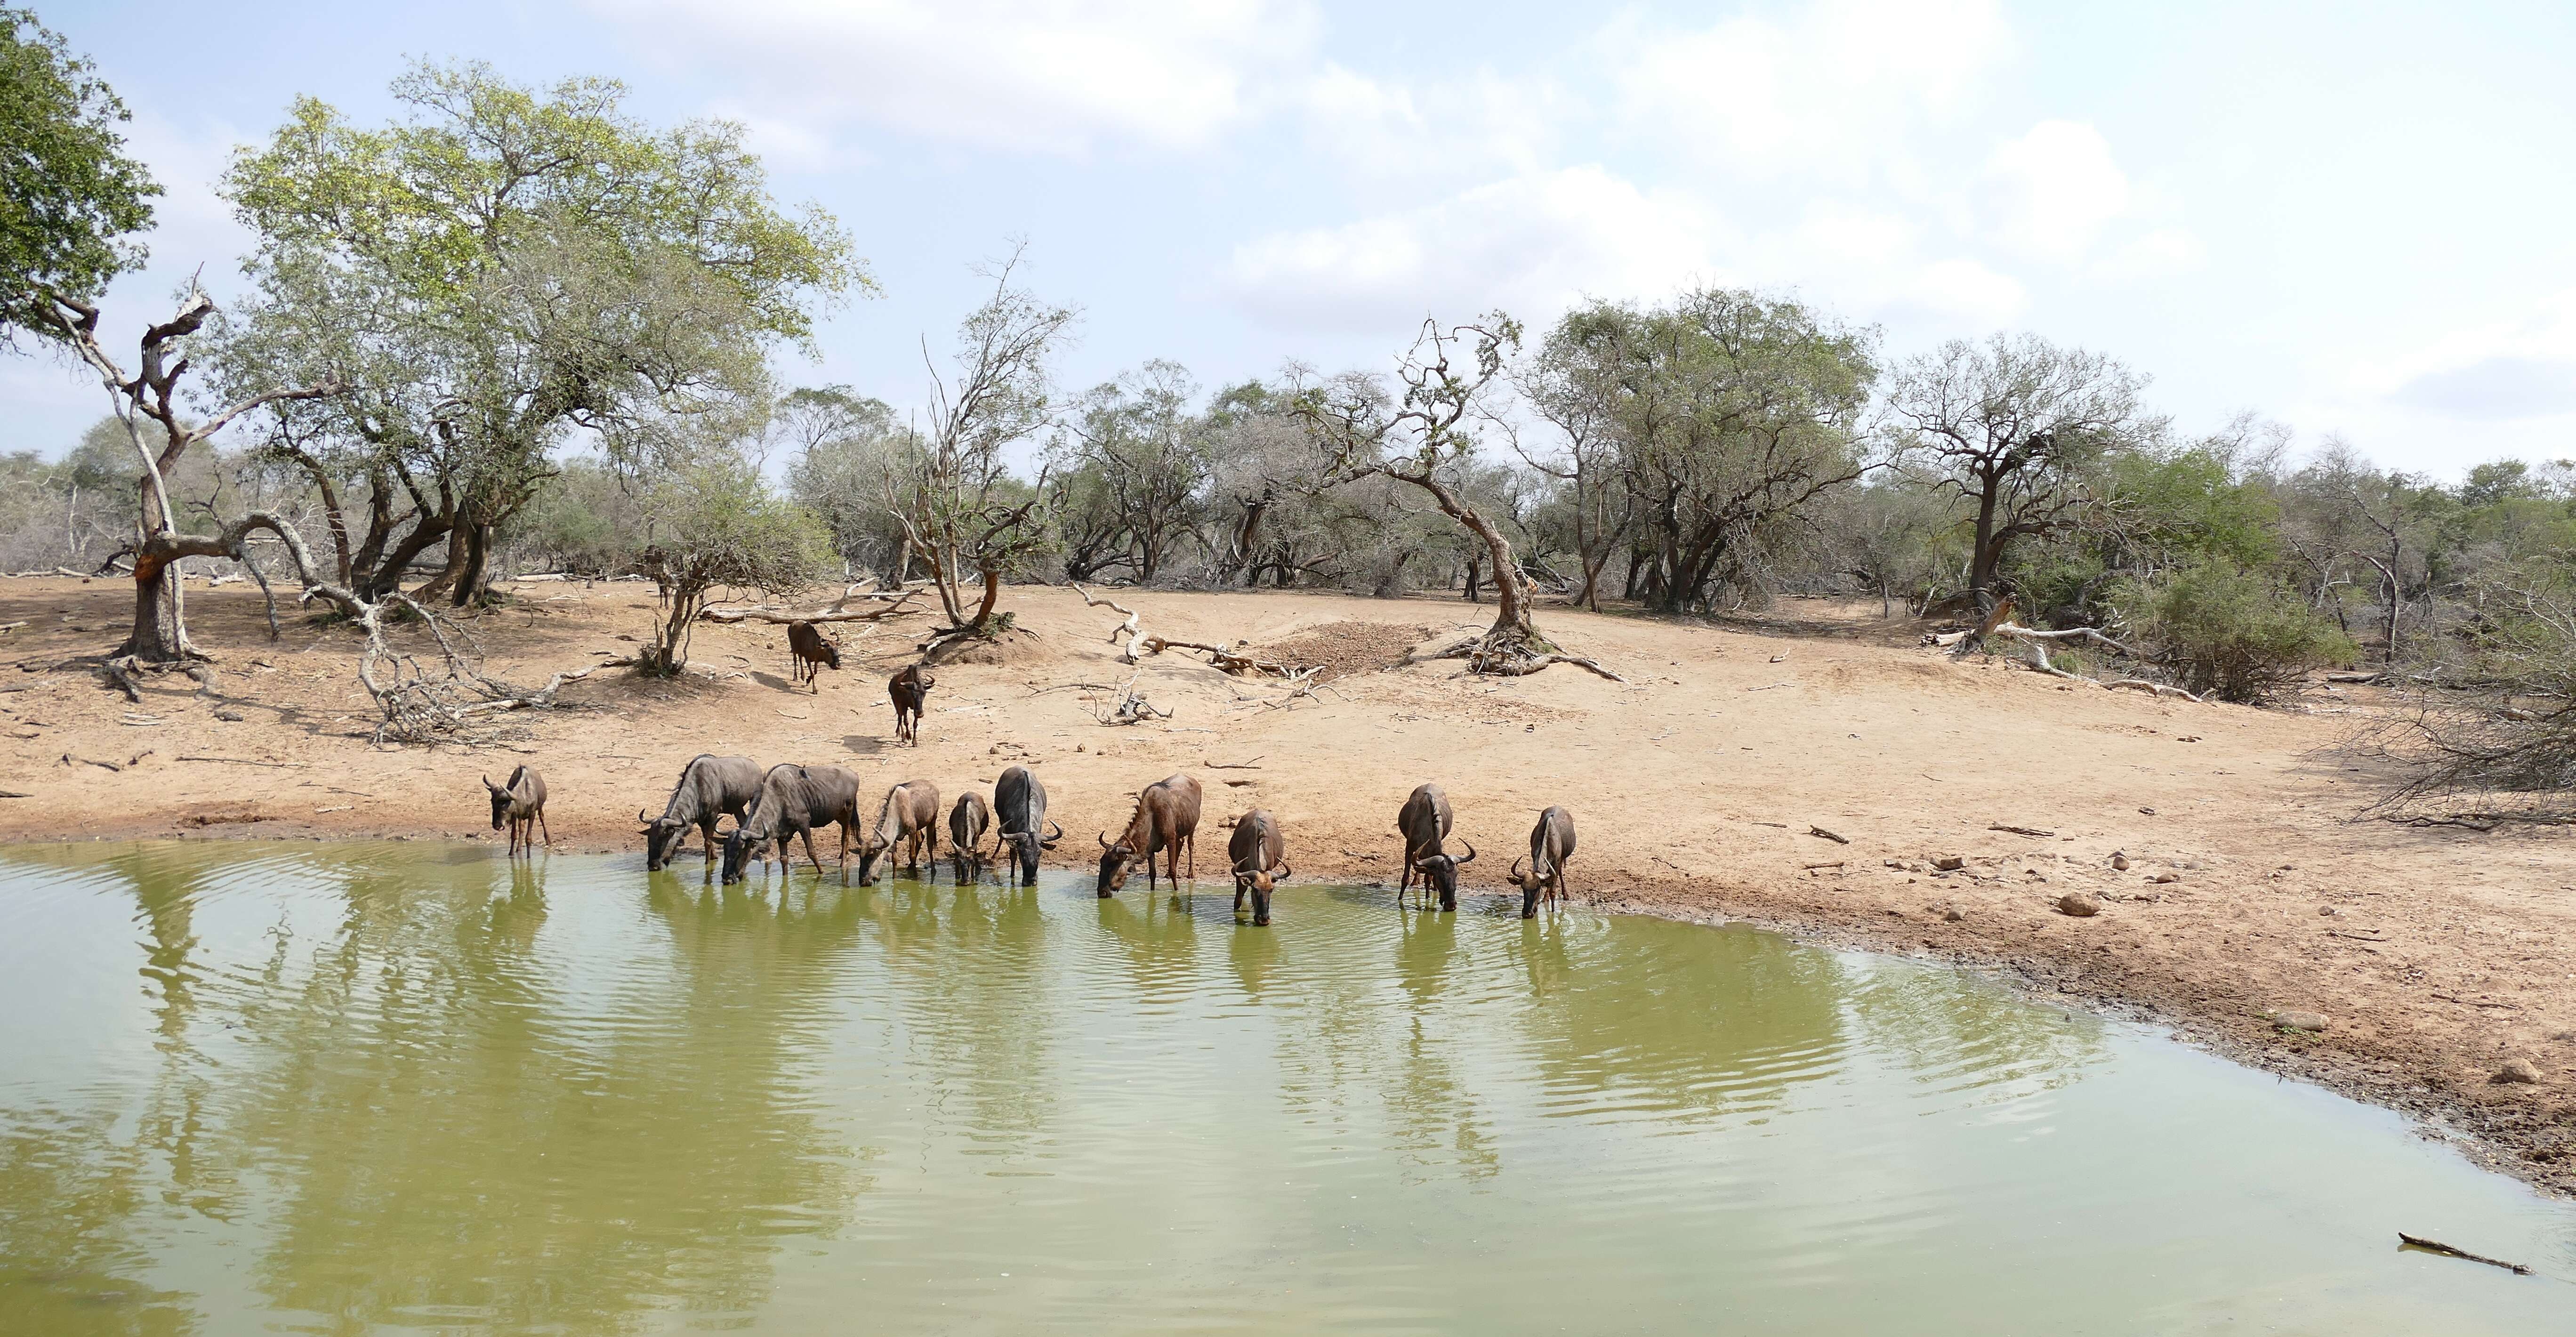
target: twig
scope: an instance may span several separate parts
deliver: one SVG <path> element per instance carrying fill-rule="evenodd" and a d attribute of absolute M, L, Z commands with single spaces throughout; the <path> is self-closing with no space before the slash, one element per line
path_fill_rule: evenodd
<path fill-rule="evenodd" d="M 2427 1238 L 2411 1235 L 2401 1231 L 2397 1234 L 2403 1246 L 2504 1269 L 2519 1275 L 2532 1275 L 2532 1269 L 2526 1266 L 2476 1254 Z"/>
<path fill-rule="evenodd" d="M 34 797 L 31 793 L 6 790 L 0 790 L 0 799 L 18 799 Z"/>
<path fill-rule="evenodd" d="M 1203 758 L 1203 765 L 1208 769 L 1224 770 L 1231 769 L 1261 769 L 1256 763 L 1262 760 L 1267 754 L 1259 754 L 1243 763 L 1219 763 Z"/>
<path fill-rule="evenodd" d="M 275 768 L 305 768 L 305 763 L 291 763 L 250 759 L 197 755 L 182 755 L 174 759 L 183 762 L 204 762 L 248 765 Z"/>
<path fill-rule="evenodd" d="M 1989 826 L 1988 831 L 2002 832 L 2037 838 L 2053 838 L 2056 832 L 2004 824 L 1994 824 Z"/>
<path fill-rule="evenodd" d="M 1846 861 L 1836 860 L 1837 861 L 1802 864 L 1802 871 L 1811 871 L 1830 868 L 1842 868 L 1846 866 Z"/>
<path fill-rule="evenodd" d="M 1818 826 L 1811 825 L 1807 834 L 1824 838 L 1839 844 L 1850 844 L 1849 838 Z"/>
<path fill-rule="evenodd" d="M 2518 1004 L 2469 999 L 2433 991 L 2430 996 L 2436 999 L 2477 1007 L 2507 1010 L 2522 1010 Z"/>

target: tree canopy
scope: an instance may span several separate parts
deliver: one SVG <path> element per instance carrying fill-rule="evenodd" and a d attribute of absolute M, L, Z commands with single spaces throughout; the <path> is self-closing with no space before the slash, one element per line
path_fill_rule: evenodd
<path fill-rule="evenodd" d="M 120 127 L 130 115 L 112 90 L 94 75 L 91 63 L 70 53 L 62 37 L 40 26 L 31 10 L 0 7 L 0 340 L 12 340 L 23 330 L 51 339 L 64 336 L 48 293 L 92 304 L 112 278 L 141 264 L 147 252 L 135 235 L 152 225 L 152 199 L 162 192 L 143 165 L 128 156 Z"/>

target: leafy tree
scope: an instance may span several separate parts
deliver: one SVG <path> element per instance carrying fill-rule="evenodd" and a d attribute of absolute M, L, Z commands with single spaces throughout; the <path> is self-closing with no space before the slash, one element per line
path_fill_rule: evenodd
<path fill-rule="evenodd" d="M 647 673 L 674 677 L 685 668 L 691 631 L 711 592 L 720 585 L 783 596 L 808 586 L 828 568 L 832 552 L 828 532 L 809 512 L 771 491 L 751 462 L 732 452 L 714 452 L 671 471 L 648 490 L 643 508 L 655 542 L 643 554 L 641 566 L 660 585 L 667 608 L 653 645 L 641 655 L 639 667 Z"/>
<path fill-rule="evenodd" d="M 1156 359 L 1088 392 L 1068 420 L 1057 452 L 1066 466 L 1083 470 L 1085 491 L 1096 490 L 1099 504 L 1107 509 L 1129 549 L 1129 560 L 1140 583 L 1149 583 L 1162 573 L 1177 540 L 1186 536 L 1191 507 L 1208 475 L 1202 426 L 1189 411 L 1198 389 L 1185 368 L 1174 362 Z"/>
<path fill-rule="evenodd" d="M 71 55 L 63 38 L 40 26 L 32 10 L 0 7 L 0 340 L 13 341 L 22 330 L 51 340 L 68 337 L 51 297 L 93 304 L 113 277 L 141 265 L 146 249 L 132 237 L 152 225 L 152 199 L 162 192 L 142 165 L 127 155 L 119 126 L 129 118 L 126 108 L 85 59 Z"/>
<path fill-rule="evenodd" d="M 2280 582 L 2262 574 L 2240 570 L 2222 558 L 2207 557 L 2154 580 L 2129 583 L 2114 595 L 2136 637 L 2175 672 L 2186 689 L 2240 702 L 2260 702 L 2319 667 L 2349 665 L 2359 652 L 2349 637 Z"/>

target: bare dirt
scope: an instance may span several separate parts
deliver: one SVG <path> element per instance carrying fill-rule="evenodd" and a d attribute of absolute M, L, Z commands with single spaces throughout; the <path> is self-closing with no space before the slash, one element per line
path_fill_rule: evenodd
<path fill-rule="evenodd" d="M 2415 1114 L 2491 1163 L 2552 1191 L 2576 1192 L 2576 843 L 2563 828 L 2402 827 L 2364 814 L 2390 780 L 2335 747 L 2373 708 L 2366 689 L 2318 689 L 2290 710 L 2203 705 L 2067 684 L 1998 663 L 1953 662 L 1865 608 L 1794 603 L 1772 622 L 1723 625 L 1543 609 L 1550 636 L 1625 673 L 1625 685 L 1565 667 L 1520 680 L 1462 677 L 1455 661 L 1385 669 L 1418 636 L 1482 624 L 1484 607 L 1301 594 L 1118 593 L 1155 635 L 1308 654 L 1338 674 L 1314 698 L 1278 707 L 1279 687 L 1227 676 L 1176 650 L 1128 669 L 1105 638 L 1120 618 L 1059 589 L 1014 589 L 1007 601 L 1031 636 L 1000 663 L 941 666 L 918 750 L 893 746 L 884 677 L 912 656 L 922 619 L 844 635 L 846 670 L 791 689 L 782 626 L 701 626 L 691 656 L 703 672 L 666 684 L 608 672 L 564 689 L 567 710 L 512 713 L 494 746 L 375 749 L 349 631 L 294 622 L 270 643 L 254 590 L 191 590 L 197 637 L 216 655 L 214 694 L 179 676 L 147 682 L 140 707 L 101 686 L 94 659 L 119 639 L 132 594 L 121 580 L 0 580 L 0 674 L 0 792 L 0 839 L 36 840 L 187 836 L 494 838 L 478 776 L 527 761 L 546 775 L 558 848 L 636 851 L 636 809 L 657 809 L 686 759 L 704 750 L 850 767 L 885 784 L 923 777 L 951 795 L 1021 762 L 1045 777 L 1069 837 L 1057 858 L 1087 866 L 1096 830 L 1122 824 L 1138 788 L 1175 771 L 1195 772 L 1209 791 L 1199 877 L 1224 878 L 1225 822 L 1257 804 L 1281 818 L 1301 880 L 1393 881 L 1396 809 L 1417 782 L 1441 782 L 1480 858 L 1464 870 L 1470 890 L 1494 894 L 1541 806 L 1568 805 L 1581 831 L 1572 889 L 1612 909 L 1767 924 L 1816 939 L 1978 965 L 2068 1002 L 2160 1019 L 2221 1052 Z M 655 614 L 649 586 L 521 583 L 516 605 L 474 623 L 496 674 L 523 683 L 633 648 Z M 1120 686 L 1130 677 L 1172 719 L 1104 727 L 1077 682 Z M 2057 910 L 2069 891 L 2100 903 L 2090 918 Z M 2492 1080 L 2520 1057 L 2538 1082 Z"/>

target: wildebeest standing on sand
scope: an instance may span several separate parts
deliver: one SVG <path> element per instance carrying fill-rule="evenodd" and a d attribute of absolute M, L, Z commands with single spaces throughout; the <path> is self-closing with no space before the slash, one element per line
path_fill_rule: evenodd
<path fill-rule="evenodd" d="M 888 689 L 896 714 L 896 742 L 918 745 L 918 726 L 928 692 L 936 685 L 934 676 L 921 670 L 920 665 L 910 665 L 889 678 Z"/>
<path fill-rule="evenodd" d="M 1566 897 L 1565 862 L 1576 850 L 1576 834 L 1569 811 L 1560 806 L 1551 806 L 1543 811 L 1532 831 L 1528 871 L 1524 874 L 1517 859 L 1506 877 L 1523 892 L 1521 918 L 1535 918 L 1543 891 L 1552 908 Z"/>
<path fill-rule="evenodd" d="M 819 695 L 819 671 L 826 667 L 836 670 L 841 669 L 840 652 L 837 643 L 825 637 L 813 622 L 801 620 L 788 623 L 787 635 L 791 656 L 791 672 L 795 680 L 812 683 L 815 694 Z"/>
<path fill-rule="evenodd" d="M 785 872 L 788 840 L 800 836 L 817 873 L 822 870 L 812 839 L 813 828 L 838 822 L 840 829 L 840 862 L 846 879 L 847 852 L 857 821 L 858 776 L 843 768 L 785 763 L 771 767 L 763 778 L 759 796 L 725 843 L 722 880 L 727 886 L 741 881 L 751 854 L 774 846 Z"/>
<path fill-rule="evenodd" d="M 970 789 L 960 795 L 949 815 L 952 859 L 960 886 L 979 878 L 984 859 L 981 848 L 985 834 L 993 827 L 990 807 L 976 790 Z"/>
<path fill-rule="evenodd" d="M 1097 895 L 1106 899 L 1122 888 L 1130 867 L 1141 858 L 1147 870 L 1150 890 L 1156 886 L 1153 858 L 1158 852 L 1167 854 L 1165 875 L 1178 886 L 1181 879 L 1181 849 L 1189 848 L 1189 877 L 1195 880 L 1194 835 L 1201 813 L 1201 787 L 1193 777 L 1176 774 L 1143 789 L 1124 835 L 1113 845 L 1103 831 L 1099 838 L 1104 851 L 1100 862 Z"/>
<path fill-rule="evenodd" d="M 550 829 L 546 826 L 543 812 L 547 793 L 545 783 L 537 772 L 524 764 L 513 769 L 506 785 L 494 786 L 487 776 L 480 777 L 490 797 L 493 829 L 501 830 L 507 822 L 510 856 L 516 856 L 524 846 L 533 850 L 532 831 L 543 831 L 546 846 L 551 847 Z"/>
<path fill-rule="evenodd" d="M 1453 825 L 1451 808 L 1442 789 L 1436 783 L 1417 786 L 1400 810 L 1397 828 L 1406 842 L 1403 876 L 1399 889 L 1400 905 L 1414 878 L 1419 876 L 1426 893 L 1437 890 L 1442 911 L 1456 910 L 1457 869 L 1477 857 L 1472 844 L 1466 842 L 1467 854 L 1457 858 L 1444 853 L 1443 844 Z"/>
<path fill-rule="evenodd" d="M 686 764 L 660 818 L 648 818 L 641 809 L 637 820 L 645 825 L 648 871 L 659 871 L 669 865 L 682 850 L 688 829 L 696 827 L 705 839 L 707 877 L 713 876 L 717 861 L 716 829 L 722 816 L 733 816 L 738 828 L 759 796 L 764 773 L 750 757 L 701 754 Z"/>
<path fill-rule="evenodd" d="M 905 844 L 907 866 L 918 872 L 925 857 L 936 863 L 940 796 L 935 785 L 922 781 L 909 781 L 892 787 L 884 799 L 876 825 L 860 835 L 859 883 L 863 886 L 873 885 L 875 861 L 882 856 L 891 864 L 894 845 Z"/>
<path fill-rule="evenodd" d="M 1253 903 L 1255 927 L 1269 925 L 1271 898 L 1276 881 L 1293 874 L 1284 857 L 1284 840 L 1275 817 L 1265 809 L 1255 809 L 1237 818 L 1228 847 L 1235 881 L 1234 911 L 1240 914 L 1248 891 Z"/>
<path fill-rule="evenodd" d="M 1020 886 L 1033 886 L 1037 879 L 1041 851 L 1053 848 L 1054 842 L 1063 836 L 1062 828 L 1047 819 L 1048 794 L 1045 788 L 1027 768 L 1015 765 L 1005 770 L 996 783 L 994 805 L 999 831 L 996 858 L 1002 857 L 1001 850 L 1008 850 L 1017 866 Z M 1047 827 L 1053 827 L 1053 834 L 1044 833 Z"/>

